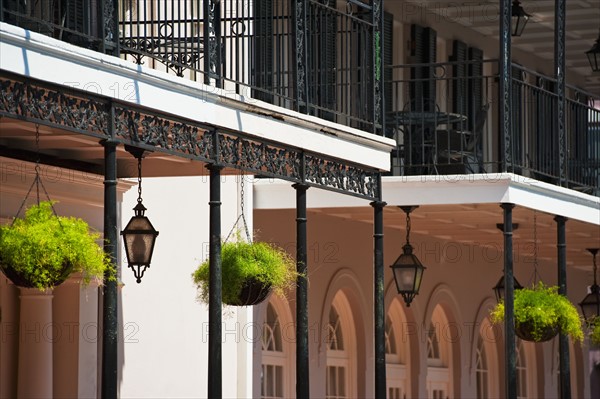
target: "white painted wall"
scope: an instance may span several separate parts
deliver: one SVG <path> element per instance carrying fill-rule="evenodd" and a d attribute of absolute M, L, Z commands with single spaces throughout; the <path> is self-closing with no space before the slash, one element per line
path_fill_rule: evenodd
<path fill-rule="evenodd" d="M 209 228 L 209 193 L 207 176 L 190 178 L 148 178 L 143 180 L 143 200 L 148 210 L 146 214 L 159 232 L 151 267 L 147 270 L 140 285 L 136 283 L 131 270 L 122 261 L 122 281 L 120 314 L 119 318 L 122 328 L 122 348 L 120 362 L 120 397 L 125 398 L 167 398 L 206 397 L 208 373 L 208 307 L 196 301 L 196 289 L 190 276 L 200 262 L 208 256 Z M 252 355 L 252 308 L 226 307 L 223 311 L 223 397 L 251 397 Z M 221 188 L 223 237 L 229 233 L 239 213 L 238 177 L 230 176 L 224 179 Z M 137 190 L 132 188 L 124 197 L 122 224 L 125 225 L 134 212 L 130 210 L 136 204 Z M 252 190 L 247 183 L 245 209 L 252 211 Z M 251 212 L 247 219 L 251 229 Z"/>

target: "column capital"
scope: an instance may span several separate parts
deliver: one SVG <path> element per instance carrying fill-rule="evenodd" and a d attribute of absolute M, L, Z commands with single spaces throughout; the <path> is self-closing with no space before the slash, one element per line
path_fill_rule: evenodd
<path fill-rule="evenodd" d="M 298 190 L 303 190 L 305 191 L 309 189 L 310 187 L 309 185 L 302 183 L 295 183 L 291 186 L 295 189 Z"/>
<path fill-rule="evenodd" d="M 370 202 L 370 206 L 374 207 L 375 208 L 385 208 L 383 207 L 387 206 L 387 202 L 379 200 L 375 201 Z"/>

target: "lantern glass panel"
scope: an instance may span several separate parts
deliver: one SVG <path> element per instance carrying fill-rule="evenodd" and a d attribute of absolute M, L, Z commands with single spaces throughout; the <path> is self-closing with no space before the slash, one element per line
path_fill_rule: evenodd
<path fill-rule="evenodd" d="M 592 288 L 592 292 L 585 297 L 580 304 L 581 309 L 585 320 L 589 320 L 595 317 L 600 315 L 600 293 L 596 285 L 595 291 L 593 286 Z"/>
<path fill-rule="evenodd" d="M 401 292 L 413 291 L 414 287 L 415 278 L 416 272 L 416 268 L 412 267 L 404 267 L 400 268 L 396 268 L 395 270 L 397 286 L 398 291 Z"/>

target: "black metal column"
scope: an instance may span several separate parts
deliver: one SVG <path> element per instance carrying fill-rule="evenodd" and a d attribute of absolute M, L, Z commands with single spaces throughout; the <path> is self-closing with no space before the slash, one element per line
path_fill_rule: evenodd
<path fill-rule="evenodd" d="M 505 397 L 508 399 L 516 399 L 517 395 L 516 362 L 516 347 L 514 321 L 514 286 L 513 263 L 513 237 L 512 210 L 515 205 L 511 203 L 502 203 L 501 206 L 504 211 L 504 260 L 505 308 L 505 376 L 506 374 Z"/>
<path fill-rule="evenodd" d="M 377 133 L 377 129 L 381 129 L 381 135 L 385 135 L 385 123 L 383 97 L 384 90 L 383 85 L 384 68 L 383 39 L 382 35 L 383 29 L 383 13 L 382 0 L 372 0 L 373 10 L 372 15 L 373 33 L 372 37 L 373 43 L 373 59 L 372 61 L 374 66 L 373 71 L 373 118 L 374 124 L 373 129 L 373 133 Z"/>
<path fill-rule="evenodd" d="M 383 240 L 384 236 L 383 227 L 383 209 L 386 203 L 381 201 L 377 201 L 370 203 L 374 210 L 374 315 L 374 339 L 375 361 L 375 399 L 386 399 L 386 375 L 385 352 L 385 315 L 384 292 L 384 273 Z"/>
<path fill-rule="evenodd" d="M 99 49 L 101 52 L 119 57 L 119 32 L 117 28 L 119 26 L 118 9 L 119 0 L 101 0 L 97 6 L 97 10 L 102 17 L 104 23 L 99 26 L 100 47 Z"/>
<path fill-rule="evenodd" d="M 307 68 L 308 63 L 307 44 L 307 28 L 308 24 L 307 19 L 308 0 L 294 0 L 294 37 L 295 41 L 294 45 L 295 63 L 294 68 L 295 86 L 296 110 L 304 113 L 308 112 L 308 91 Z"/>
<path fill-rule="evenodd" d="M 296 191 L 296 202 L 297 252 L 297 271 L 299 274 L 297 278 L 296 297 L 296 398 L 310 398 L 309 379 L 309 350 L 308 327 L 308 298 L 307 275 L 307 233 L 306 226 L 307 222 L 306 207 L 306 193 L 308 186 L 301 184 L 293 184 Z"/>
<path fill-rule="evenodd" d="M 554 54 L 557 102 L 556 109 L 556 115 L 558 142 L 559 178 L 559 186 L 566 186 L 568 174 L 567 171 L 567 154 L 566 123 L 565 77 L 565 23 L 566 17 L 565 4 L 566 0 L 555 0 L 555 24 L 554 47 Z"/>
<path fill-rule="evenodd" d="M 561 216 L 555 216 L 554 220 L 557 222 L 557 249 L 558 271 L 558 293 L 567 296 L 566 254 L 566 230 L 565 226 L 567 218 Z M 569 341 L 567 335 L 561 332 L 559 336 L 559 390 L 561 399 L 571 399 L 570 374 Z"/>
<path fill-rule="evenodd" d="M 220 399 L 222 396 L 222 349 L 221 345 L 222 333 L 222 281 L 221 258 L 221 174 L 222 166 L 210 165 L 207 167 L 210 171 L 209 224 L 210 233 L 209 242 L 209 333 L 208 342 L 209 348 L 208 371 L 208 399 Z"/>
<path fill-rule="evenodd" d="M 216 87 L 220 87 L 221 79 L 222 78 L 220 72 L 221 68 L 220 35 L 220 0 L 205 0 L 203 3 L 203 13 L 205 22 L 203 27 L 204 61 L 203 65 L 204 69 L 204 84 L 211 84 L 211 78 L 216 79 Z"/>
<path fill-rule="evenodd" d="M 500 101 L 499 106 L 499 122 L 500 152 L 499 157 L 501 164 L 501 172 L 507 172 L 512 170 L 512 95 L 511 84 L 512 80 L 511 63 L 511 26 L 512 0 L 500 0 L 500 12 L 499 25 L 500 31 L 499 70 L 499 97 Z"/>
<path fill-rule="evenodd" d="M 101 397 L 108 399 L 117 399 L 118 363 L 118 327 L 117 308 L 118 296 L 116 279 L 107 272 L 104 279 L 103 291 L 102 350 Z M 118 258 L 118 244 L 119 240 L 117 216 L 117 163 L 116 142 L 109 140 L 102 141 L 104 148 L 105 175 L 104 180 L 104 250 L 111 258 L 115 265 Z M 114 108 L 111 107 L 109 127 L 111 136 L 114 136 Z"/>

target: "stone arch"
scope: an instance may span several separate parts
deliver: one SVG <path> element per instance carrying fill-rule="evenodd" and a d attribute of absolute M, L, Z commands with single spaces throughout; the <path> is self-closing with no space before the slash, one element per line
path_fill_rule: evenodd
<path fill-rule="evenodd" d="M 461 342 L 464 331 L 464 327 L 458 302 L 447 284 L 442 283 L 436 286 L 432 291 L 427 301 L 423 315 L 422 324 L 428 336 L 430 323 L 435 313 L 437 317 L 439 311 L 442 316 L 441 320 L 445 319 L 445 325 L 441 329 L 441 338 L 447 346 L 448 352 L 448 361 L 447 365 L 450 376 L 450 382 L 449 389 L 452 397 L 461 397 Z"/>
<path fill-rule="evenodd" d="M 405 346 L 406 352 L 405 360 L 407 381 L 406 392 L 406 397 L 418 397 L 419 389 L 419 380 L 418 376 L 421 365 L 421 348 L 420 346 L 422 331 L 415 315 L 419 313 L 420 302 L 413 301 L 410 307 L 406 306 L 401 296 L 397 293 L 397 289 L 393 278 L 388 284 L 385 290 L 385 305 L 386 303 L 385 313 L 386 317 L 392 311 L 400 312 L 401 318 L 401 334 L 407 341 Z"/>
<path fill-rule="evenodd" d="M 371 342 L 373 333 L 372 326 L 372 317 L 366 316 L 373 313 L 371 308 L 367 309 L 367 304 L 373 303 L 364 294 L 362 285 L 355 273 L 350 268 L 341 268 L 333 276 L 328 286 L 326 296 L 321 308 L 319 335 L 319 352 L 327 356 L 327 328 L 329 321 L 330 310 L 334 302 L 342 298 L 341 303 L 347 311 L 346 315 L 351 315 L 352 331 L 354 338 L 352 371 L 355 375 L 355 387 L 354 396 L 359 397 L 366 395 L 367 390 L 365 377 L 372 369 L 367 364 L 373 353 Z"/>
<path fill-rule="evenodd" d="M 256 356 L 257 361 L 254 365 L 254 379 L 259 391 L 254 394 L 262 396 L 265 391 L 264 380 L 261 375 L 272 375 L 278 366 L 282 368 L 276 372 L 282 372 L 281 392 L 284 397 L 291 397 L 295 391 L 295 326 L 289 304 L 286 298 L 276 295 L 270 295 L 268 299 L 256 307 L 255 317 L 257 329 L 260 333 L 255 342 L 255 352 L 260 356 Z M 272 314 L 273 310 L 276 316 L 278 328 L 274 329 L 271 325 L 266 325 L 267 322 L 272 323 Z M 264 348 L 267 340 L 271 342 L 275 341 L 279 344 L 270 344 L 268 348 Z M 280 337 L 275 337 L 276 333 Z M 271 335 L 271 339 L 266 338 Z"/>

